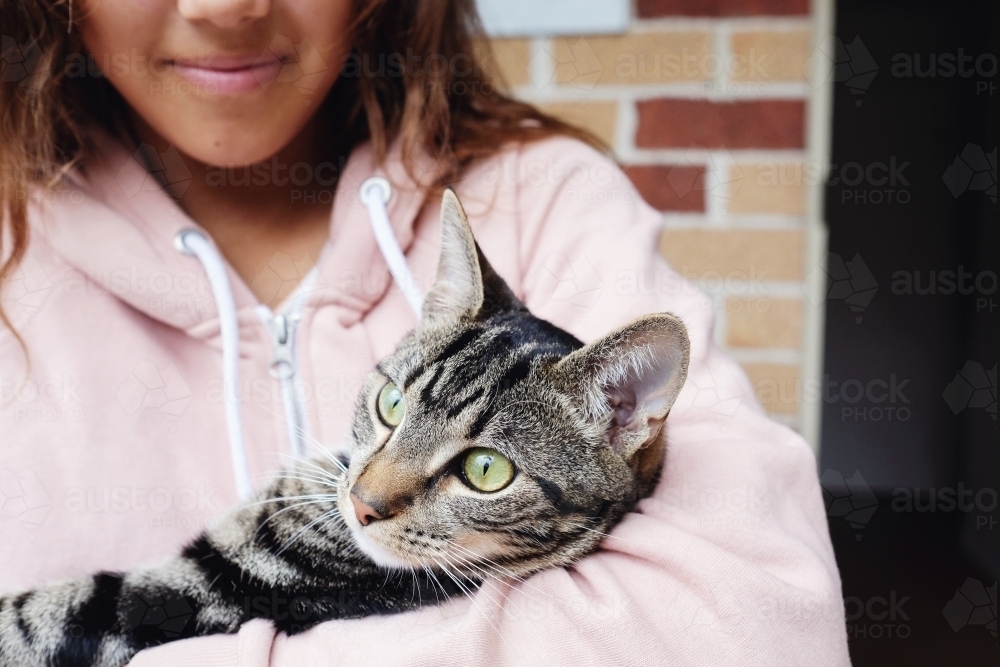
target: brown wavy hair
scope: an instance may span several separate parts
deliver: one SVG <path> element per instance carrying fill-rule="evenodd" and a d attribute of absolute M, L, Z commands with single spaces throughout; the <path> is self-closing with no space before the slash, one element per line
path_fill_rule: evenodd
<path fill-rule="evenodd" d="M 511 142 L 529 142 L 557 135 L 575 137 L 605 152 L 608 148 L 589 132 L 565 123 L 511 97 L 497 70 L 472 0 L 353 0 L 352 46 L 339 78 L 318 113 L 327 115 L 326 127 L 345 128 L 334 144 L 344 156 L 355 146 L 370 139 L 379 159 L 384 161 L 389 147 L 398 142 L 404 154 L 418 147 L 428 151 L 443 169 L 435 188 L 457 179 L 472 162 L 494 155 Z M 73 165 L 83 162 L 89 147 L 87 128 L 95 124 L 121 133 L 125 117 L 125 102 L 103 76 L 69 76 L 64 65 L 86 52 L 74 23 L 72 0 L 0 0 L 0 32 L 3 36 L 3 70 L 0 87 L 0 291 L 22 258 L 28 245 L 27 194 L 34 187 L 52 187 Z M 412 67 L 398 62 L 400 53 L 421 66 Z M 0 324 L 11 325 L 0 307 Z"/>

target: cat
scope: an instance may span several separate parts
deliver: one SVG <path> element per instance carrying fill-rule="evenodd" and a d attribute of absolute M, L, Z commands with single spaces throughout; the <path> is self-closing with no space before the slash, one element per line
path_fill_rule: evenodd
<path fill-rule="evenodd" d="M 122 574 L 109 572 L 0 597 L 0 663 L 1 667 L 55 665 L 120 666 L 143 648 L 187 637 L 235 632 L 250 618 L 269 618 L 279 630 L 294 635 L 324 620 L 396 613 L 474 591 L 486 578 L 521 578 L 544 568 L 570 565 L 591 551 L 634 503 L 651 492 L 663 466 L 666 444 L 663 423 L 688 373 L 689 343 L 685 327 L 673 314 L 645 315 L 589 345 L 528 311 L 489 264 L 477 245 L 459 200 L 449 188 L 442 199 L 440 260 L 435 281 L 424 302 L 421 321 L 368 376 L 359 395 L 352 429 L 349 461 L 325 454 L 284 471 L 256 495 L 162 564 Z"/>

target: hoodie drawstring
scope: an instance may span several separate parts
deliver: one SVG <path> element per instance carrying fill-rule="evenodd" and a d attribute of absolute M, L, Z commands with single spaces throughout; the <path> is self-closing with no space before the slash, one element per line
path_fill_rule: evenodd
<path fill-rule="evenodd" d="M 202 265 L 208 277 L 218 310 L 223 361 L 223 381 L 226 419 L 233 470 L 240 499 L 247 500 L 253 491 L 250 479 L 242 430 L 242 424 L 237 393 L 239 378 L 238 325 L 235 305 L 224 262 L 216 249 L 201 232 L 191 229 L 179 231 L 175 238 L 175 245 L 181 253 L 195 257 Z"/>
<path fill-rule="evenodd" d="M 366 207 L 376 240 L 392 276 L 397 285 L 403 293 L 418 319 L 421 315 L 423 297 L 409 269 L 402 251 L 396 239 L 388 218 L 386 206 L 392 195 L 392 189 L 388 179 L 376 176 L 366 179 L 359 188 L 359 199 Z"/>
<path fill-rule="evenodd" d="M 174 241 L 179 252 L 198 259 L 207 274 L 218 309 L 223 361 L 223 378 L 225 410 L 232 465 L 238 493 L 241 500 L 248 500 L 253 494 L 247 459 L 238 397 L 239 375 L 239 333 L 235 305 L 224 261 L 216 248 L 201 231 L 185 228 L 176 234 Z M 392 186 L 384 177 L 369 177 L 359 187 L 359 198 L 366 208 L 378 246 L 394 280 L 418 318 L 421 314 L 423 297 L 410 271 L 389 221 L 386 206 L 392 195 Z M 294 359 L 283 360 L 294 370 Z M 289 444 L 296 450 L 296 439 Z M 294 355 L 294 346 L 288 347 Z M 287 392 L 283 399 L 289 401 Z M 304 433 L 297 438 L 304 438 Z"/>

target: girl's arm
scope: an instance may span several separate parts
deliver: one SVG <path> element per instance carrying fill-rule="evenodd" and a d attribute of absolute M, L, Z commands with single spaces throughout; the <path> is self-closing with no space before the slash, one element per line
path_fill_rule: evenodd
<path fill-rule="evenodd" d="M 251 621 L 238 634 L 183 641 L 140 653 L 131 665 L 225 665 L 290 667 L 308 664 L 335 665 L 716 664 L 849 664 L 840 581 L 828 532 L 814 456 L 800 435 L 766 418 L 742 369 L 714 346 L 712 302 L 666 265 L 657 250 L 661 216 L 643 203 L 630 183 L 610 161 L 571 140 L 551 140 L 504 158 L 499 197 L 515 198 L 523 273 L 521 287 L 529 308 L 587 341 L 636 315 L 669 310 L 684 319 L 692 342 L 689 378 L 667 421 L 668 449 L 664 475 L 655 493 L 624 518 L 597 552 L 570 569 L 544 571 L 523 582 L 486 586 L 474 597 L 397 616 L 325 623 L 295 638 L 277 634 L 267 622 Z M 473 172 L 468 179 L 484 178 L 483 172 Z"/>

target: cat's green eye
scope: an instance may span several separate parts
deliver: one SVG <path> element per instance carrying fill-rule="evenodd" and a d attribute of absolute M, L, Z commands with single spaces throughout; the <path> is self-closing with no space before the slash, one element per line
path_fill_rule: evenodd
<path fill-rule="evenodd" d="M 493 492 L 501 490 L 508 485 L 514 476 L 514 467 L 510 460 L 498 451 L 487 448 L 473 448 L 466 453 L 463 465 L 463 471 L 466 479 L 475 489 L 485 492 Z"/>
<path fill-rule="evenodd" d="M 389 382 L 382 389 L 379 394 L 377 404 L 377 409 L 380 417 L 385 424 L 391 427 L 394 427 L 400 424 L 405 414 L 405 404 L 402 392 L 394 383 Z"/>

